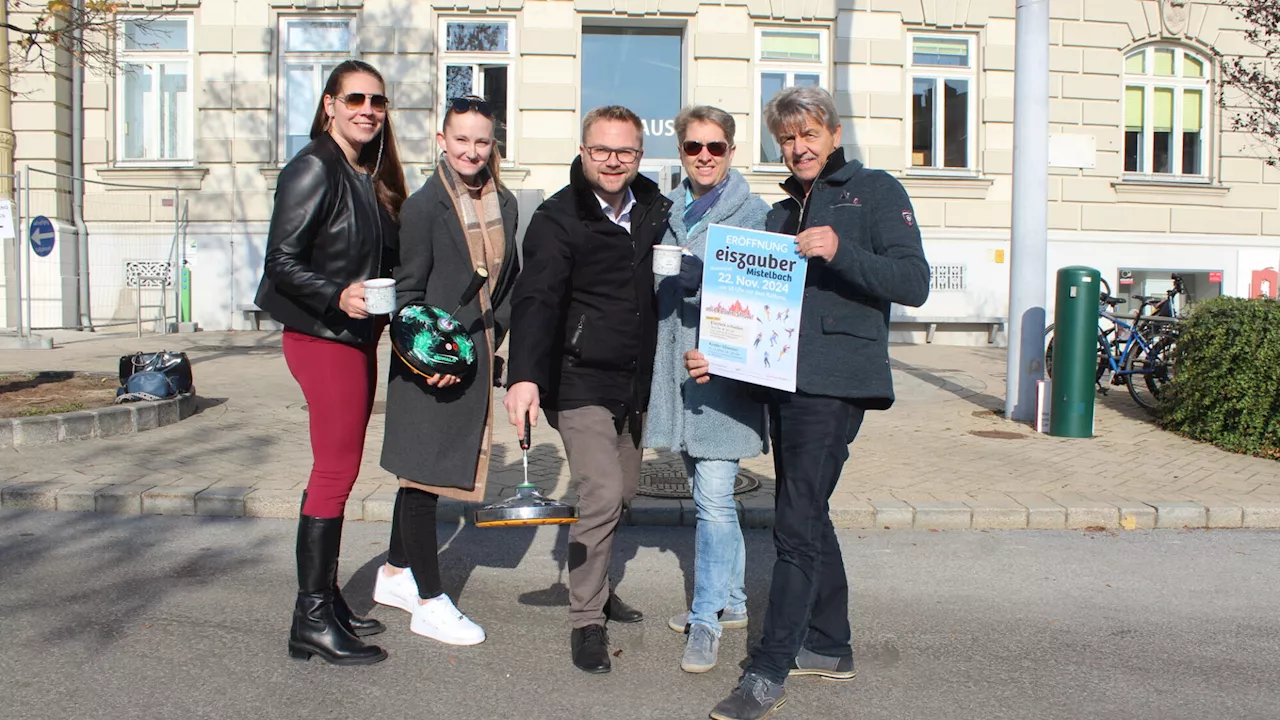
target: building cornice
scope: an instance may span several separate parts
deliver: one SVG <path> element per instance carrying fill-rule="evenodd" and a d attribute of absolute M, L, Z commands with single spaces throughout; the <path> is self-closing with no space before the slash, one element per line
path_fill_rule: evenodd
<path fill-rule="evenodd" d="M 97 175 L 105 182 L 133 185 L 146 185 L 153 186 L 157 189 L 167 189 L 175 187 L 181 190 L 198 191 L 209 171 L 207 167 L 140 167 L 119 166 L 95 168 Z M 143 189 L 139 187 L 113 187 L 109 185 L 104 187 L 108 190 L 121 190 L 126 191 Z"/>

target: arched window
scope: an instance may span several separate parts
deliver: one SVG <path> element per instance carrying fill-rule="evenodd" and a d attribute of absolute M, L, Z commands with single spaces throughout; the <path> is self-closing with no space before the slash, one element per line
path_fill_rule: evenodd
<path fill-rule="evenodd" d="M 1158 176 L 1204 177 L 1207 169 L 1207 139 L 1209 63 L 1204 57 L 1179 47 L 1149 46 L 1126 55 L 1124 111 L 1125 133 L 1124 172 Z"/>

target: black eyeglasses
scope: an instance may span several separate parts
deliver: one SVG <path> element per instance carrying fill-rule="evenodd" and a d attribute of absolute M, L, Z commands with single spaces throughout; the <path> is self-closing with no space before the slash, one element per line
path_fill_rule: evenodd
<path fill-rule="evenodd" d="M 493 111 L 489 103 L 483 98 L 475 96 L 464 96 L 453 98 L 448 101 L 450 110 L 455 113 L 460 114 L 474 110 L 487 118 L 493 118 Z"/>
<path fill-rule="evenodd" d="M 714 141 L 709 143 L 687 140 L 682 145 L 682 149 L 685 155 L 692 157 L 699 155 L 704 147 L 715 157 L 722 157 L 727 153 L 729 146 L 727 142 L 719 141 Z"/>
<path fill-rule="evenodd" d="M 375 111 L 385 111 L 389 106 L 390 102 L 387 96 L 381 94 L 349 93 L 336 98 L 343 102 L 348 109 L 353 111 L 358 110 L 364 107 L 367 100 Z"/>
<path fill-rule="evenodd" d="M 586 148 L 588 155 L 593 162 L 606 162 L 611 155 L 616 155 L 618 162 L 622 164 L 629 164 L 635 161 L 642 151 L 637 149 L 629 148 L 622 148 L 618 149 L 599 146 L 590 146 Z"/>

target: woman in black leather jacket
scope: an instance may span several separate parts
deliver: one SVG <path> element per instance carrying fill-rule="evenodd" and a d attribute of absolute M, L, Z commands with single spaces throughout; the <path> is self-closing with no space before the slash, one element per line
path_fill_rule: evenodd
<path fill-rule="evenodd" d="M 370 316 L 365 308 L 363 280 L 390 276 L 395 264 L 399 209 L 407 193 L 391 125 L 383 77 L 370 65 L 354 60 L 341 63 L 329 76 L 310 131 L 311 142 L 284 167 L 279 176 L 257 304 L 285 327 L 282 346 L 289 369 L 300 385 L 308 405 L 313 464 L 301 512 L 297 539 L 298 591 L 289 643 L 290 656 L 304 660 L 315 654 L 334 664 L 370 664 L 386 659 L 385 651 L 358 638 L 386 630 L 380 622 L 353 616 L 337 586 L 337 565 L 345 504 L 358 474 L 376 381 L 376 345 L 387 320 Z"/>

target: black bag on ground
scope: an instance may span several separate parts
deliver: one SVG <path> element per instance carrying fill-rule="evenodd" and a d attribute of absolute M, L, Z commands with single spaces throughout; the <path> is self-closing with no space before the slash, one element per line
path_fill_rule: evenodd
<path fill-rule="evenodd" d="M 137 353 L 120 357 L 119 365 L 119 379 L 122 387 L 128 387 L 130 377 L 141 372 L 159 372 L 170 380 L 175 393 L 179 395 L 195 393 L 191 363 L 185 352 L 172 352 L 163 350 L 155 353 Z"/>

